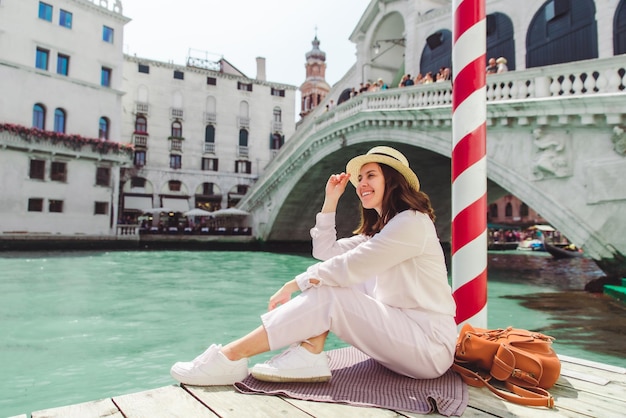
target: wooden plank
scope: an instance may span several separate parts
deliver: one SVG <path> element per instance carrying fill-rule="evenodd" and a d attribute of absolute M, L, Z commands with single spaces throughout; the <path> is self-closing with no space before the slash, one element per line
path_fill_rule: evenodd
<path fill-rule="evenodd" d="M 177 417 L 183 418 L 194 417 L 217 417 L 214 413 L 204 405 L 179 386 L 172 385 L 147 391 L 114 397 L 113 401 L 123 413 L 126 418 L 151 418 L 159 416 L 172 418 Z"/>
<path fill-rule="evenodd" d="M 184 389 L 202 402 L 210 407 L 218 416 L 225 417 L 237 417 L 274 418 L 278 416 L 310 418 L 310 416 L 294 406 L 286 402 L 281 398 L 277 396 L 243 394 L 235 390 L 233 386 L 218 386 L 206 387 L 184 386 Z"/>
<path fill-rule="evenodd" d="M 576 372 L 586 374 L 593 377 L 597 377 L 603 379 L 608 379 L 609 381 L 619 383 L 626 387 L 626 374 L 621 373 L 609 370 L 605 370 L 576 363 L 562 363 L 561 368 L 569 372 Z"/>
<path fill-rule="evenodd" d="M 125 418 L 114 403 L 109 398 L 100 400 L 65 406 L 37 411 L 31 414 L 31 418 L 56 418 L 54 417 L 65 418 L 102 417 Z"/>
<path fill-rule="evenodd" d="M 288 398 L 284 398 L 285 401 L 297 407 L 303 411 L 317 418 L 334 418 L 338 417 L 345 418 L 386 418 L 403 416 L 396 412 L 387 409 L 362 407 L 336 403 L 320 402 L 312 402 Z"/>
<path fill-rule="evenodd" d="M 565 363 L 576 364 L 588 367 L 590 368 L 602 370 L 620 374 L 626 374 L 626 368 L 617 366 L 610 365 L 589 360 L 582 359 L 563 355 L 558 355 L 559 358 L 562 364 Z"/>
<path fill-rule="evenodd" d="M 498 417 L 508 418 L 529 416 L 536 417 L 553 417 L 557 416 L 562 417 L 580 417 L 585 415 L 566 409 L 561 409 L 558 402 L 553 409 L 538 407 L 531 407 L 515 404 L 502 399 L 498 397 L 486 388 L 480 388 L 469 386 L 470 395 L 469 404 L 472 409 L 483 411 L 487 414 L 494 415 Z M 591 417 L 597 417 L 597 415 L 587 415 Z"/>

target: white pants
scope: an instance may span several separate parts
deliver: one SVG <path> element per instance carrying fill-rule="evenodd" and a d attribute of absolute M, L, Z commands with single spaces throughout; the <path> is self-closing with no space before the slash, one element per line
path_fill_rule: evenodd
<path fill-rule="evenodd" d="M 261 316 L 262 321 L 268 335 L 271 350 L 275 350 L 330 331 L 344 341 L 360 350 L 386 367 L 396 372 L 410 377 L 424 379 L 439 377 L 449 369 L 453 362 L 457 330 L 454 318 L 449 316 L 393 307 L 383 304 L 357 288 L 348 288 L 322 286 L 309 289 L 287 303 Z"/>

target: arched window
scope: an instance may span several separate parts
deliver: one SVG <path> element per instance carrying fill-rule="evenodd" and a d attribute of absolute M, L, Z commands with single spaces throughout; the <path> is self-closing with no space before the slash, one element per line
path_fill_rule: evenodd
<path fill-rule="evenodd" d="M 491 218 L 496 219 L 498 218 L 498 205 L 495 203 L 494 203 L 490 205 L 489 213 Z"/>
<path fill-rule="evenodd" d="M 56 110 L 55 108 L 54 119 L 54 131 L 60 133 L 65 133 L 66 129 L 66 114 L 64 110 L 59 108 L 57 108 Z"/>
<path fill-rule="evenodd" d="M 616 10 L 614 18 L 613 38 L 614 46 L 614 55 L 618 55 L 626 53 L 626 1 L 622 0 Z"/>
<path fill-rule="evenodd" d="M 425 76 L 428 72 L 432 73 L 433 79 L 439 71 L 441 67 L 452 68 L 451 56 L 452 48 L 452 34 L 450 30 L 446 29 L 442 29 L 427 37 L 426 44 L 423 49 L 420 61 L 420 72 Z M 413 77 L 417 74 L 410 74 Z"/>
<path fill-rule="evenodd" d="M 526 39 L 526 68 L 543 66 L 589 59 L 598 58 L 598 42 L 595 1 L 591 0 L 566 1 L 558 0 L 547 0 L 535 14 L 528 28 Z"/>
<path fill-rule="evenodd" d="M 105 117 L 101 117 L 99 121 L 99 133 L 98 137 L 104 140 L 108 140 L 109 138 L 110 123 L 109 119 Z"/>
<path fill-rule="evenodd" d="M 183 136 L 182 129 L 182 125 L 180 121 L 177 120 L 172 123 L 171 128 L 171 136 L 177 138 L 182 138 Z"/>
<path fill-rule="evenodd" d="M 497 12 L 486 16 L 486 23 L 487 59 L 492 58 L 505 57 L 507 60 L 507 67 L 509 71 L 515 70 L 516 66 L 515 55 L 515 51 L 514 30 L 512 21 L 508 16 L 502 13 Z"/>
<path fill-rule="evenodd" d="M 528 217 L 529 215 L 529 208 L 526 204 L 522 202 L 520 206 L 520 217 Z"/>
<path fill-rule="evenodd" d="M 140 115 L 136 117 L 135 126 L 135 132 L 142 133 L 147 133 L 147 120 L 145 116 Z"/>
<path fill-rule="evenodd" d="M 38 103 L 34 105 L 33 110 L 33 121 L 32 126 L 39 129 L 44 130 L 45 128 L 45 120 L 46 112 L 45 108 L 42 104 Z"/>
<path fill-rule="evenodd" d="M 207 125 L 205 129 L 205 143 L 214 143 L 215 141 L 215 127 L 212 125 Z"/>
<path fill-rule="evenodd" d="M 242 147 L 247 147 L 248 145 L 248 131 L 244 129 L 240 129 L 239 134 L 239 146 Z"/>
<path fill-rule="evenodd" d="M 505 207 L 505 217 L 512 217 L 513 215 L 512 205 L 511 203 L 507 203 Z"/>

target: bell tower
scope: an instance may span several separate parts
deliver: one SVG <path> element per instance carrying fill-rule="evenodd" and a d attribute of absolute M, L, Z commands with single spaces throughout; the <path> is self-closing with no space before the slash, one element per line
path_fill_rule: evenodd
<path fill-rule="evenodd" d="M 313 49 L 306 53 L 306 62 L 305 66 L 306 72 L 306 81 L 300 86 L 301 98 L 301 109 L 300 116 L 303 118 L 319 105 L 331 89 L 329 85 L 325 80 L 326 61 L 326 54 L 319 49 L 320 42 L 316 34 L 312 43 Z"/>

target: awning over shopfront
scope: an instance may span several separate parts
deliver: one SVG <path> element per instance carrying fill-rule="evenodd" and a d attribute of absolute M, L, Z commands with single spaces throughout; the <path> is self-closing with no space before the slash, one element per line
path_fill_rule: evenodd
<path fill-rule="evenodd" d="M 188 198 L 170 198 L 162 197 L 162 206 L 168 208 L 175 212 L 180 212 L 184 213 L 190 210 Z"/>
<path fill-rule="evenodd" d="M 124 210 L 138 210 L 143 211 L 143 210 L 152 208 L 153 204 L 152 203 L 152 196 L 124 196 Z"/>

